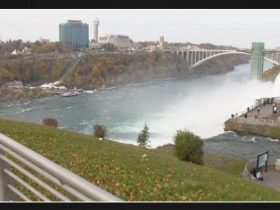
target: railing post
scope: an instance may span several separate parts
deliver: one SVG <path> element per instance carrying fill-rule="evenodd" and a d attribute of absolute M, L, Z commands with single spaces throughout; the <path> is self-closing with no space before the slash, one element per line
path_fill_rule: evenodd
<path fill-rule="evenodd" d="M 1 166 L 1 162 L 0 165 L 0 201 L 5 201 L 5 195 L 4 197 L 5 193 L 5 185 L 4 176 L 3 167 Z"/>
<path fill-rule="evenodd" d="M 6 164 L 2 161 L 0 159 L 0 201 L 7 201 L 7 175 L 6 176 L 4 172 L 5 166 Z M 1 150 L 0 153 L 1 155 Z"/>
<path fill-rule="evenodd" d="M 4 170 L 3 172 L 4 166 L 4 162 L 0 160 L 0 201 L 4 201 L 5 199 L 5 185 Z M 0 150 L 0 155 L 4 154 L 2 153 L 4 152 Z"/>
<path fill-rule="evenodd" d="M 0 201 L 5 201 L 14 200 L 14 201 L 18 200 L 17 196 L 12 192 L 8 189 L 8 184 L 14 185 L 15 184 L 14 180 L 13 180 L 5 174 L 4 169 L 11 169 L 11 168 L 8 164 L 3 161 L 0 160 Z M 3 155 L 3 153 L 0 149 L 0 154 Z"/>

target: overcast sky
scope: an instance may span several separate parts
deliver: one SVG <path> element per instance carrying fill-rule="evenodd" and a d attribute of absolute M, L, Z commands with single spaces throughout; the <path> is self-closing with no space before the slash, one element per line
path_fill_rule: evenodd
<path fill-rule="evenodd" d="M 231 9 L 225 10 L 219 9 L 215 10 L 211 9 L 188 9 L 176 10 L 172 9 L 168 10 L 164 9 L 102 9 L 72 10 L 34 9 L 30 10 L 24 9 L 0 9 L 0 37 L 4 41 L 11 39 L 19 39 L 33 41 L 43 38 L 49 39 L 52 41 L 58 41 L 59 37 L 59 30 L 58 25 L 65 22 L 69 19 L 77 19 L 89 24 L 89 37 L 93 37 L 92 22 L 96 16 L 100 21 L 99 30 L 100 34 L 109 34 L 107 33 L 128 35 L 134 41 L 157 41 L 162 34 L 167 42 L 213 43 L 219 45 L 230 45 L 243 48 L 247 48 L 251 46 L 251 41 L 260 41 L 265 42 L 265 48 L 274 48 L 280 45 L 280 10 L 244 10 L 235 10 Z"/>

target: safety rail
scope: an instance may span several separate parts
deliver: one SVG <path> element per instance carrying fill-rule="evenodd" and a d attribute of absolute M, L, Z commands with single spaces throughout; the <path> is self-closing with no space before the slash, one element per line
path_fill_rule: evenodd
<path fill-rule="evenodd" d="M 104 201 L 121 202 L 122 200 L 115 196 L 91 183 L 86 180 L 53 162 L 1 133 L 0 134 L 0 201 L 16 201 L 20 200 L 27 201 L 37 200 L 44 201 L 64 201 L 68 202 L 75 201 Z"/>

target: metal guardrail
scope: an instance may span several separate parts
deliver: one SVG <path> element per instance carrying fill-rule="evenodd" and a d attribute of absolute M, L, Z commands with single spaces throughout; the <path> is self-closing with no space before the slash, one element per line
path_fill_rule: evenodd
<path fill-rule="evenodd" d="M 37 200 L 48 201 L 54 200 L 55 201 L 115 201 L 122 201 L 122 200 L 73 173 L 37 153 L 6 136 L 0 133 L 0 201 L 22 200 L 27 201 Z"/>

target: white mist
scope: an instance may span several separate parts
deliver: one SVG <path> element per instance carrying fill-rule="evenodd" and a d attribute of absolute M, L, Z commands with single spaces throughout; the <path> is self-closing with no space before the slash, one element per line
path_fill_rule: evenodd
<path fill-rule="evenodd" d="M 251 80 L 248 64 L 237 66 L 234 71 L 223 75 L 205 77 L 198 80 L 190 93 L 176 102 L 155 119 L 150 122 L 149 125 L 151 132 L 160 133 L 160 135 L 151 139 L 152 148 L 169 143 L 173 143 L 173 136 L 178 129 L 186 129 L 191 131 L 203 138 L 208 138 L 220 134 L 224 132 L 224 122 L 230 118 L 231 114 L 239 113 L 246 110 L 247 107 L 254 104 L 256 99 L 264 97 L 279 96 L 280 90 L 280 75 L 276 79 L 275 84 L 268 82 L 263 83 L 255 80 Z"/>

